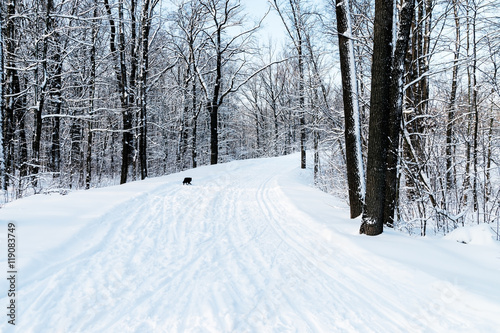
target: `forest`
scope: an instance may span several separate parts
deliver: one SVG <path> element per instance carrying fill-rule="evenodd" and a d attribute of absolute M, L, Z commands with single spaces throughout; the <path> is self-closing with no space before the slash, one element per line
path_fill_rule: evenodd
<path fill-rule="evenodd" d="M 0 3 L 1 35 L 1 115 L 0 176 L 3 203 L 37 193 L 56 193 L 114 185 L 238 159 L 278 156 L 301 152 L 296 164 L 313 170 L 315 186 L 350 202 L 352 218 L 363 215 L 360 232 L 374 235 L 381 232 L 382 224 L 415 235 L 446 234 L 463 225 L 487 223 L 498 232 L 500 218 L 500 90 L 498 79 L 500 52 L 500 3 L 492 0 L 268 0 L 268 13 L 258 18 L 250 14 L 251 0 L 5 0 Z M 285 35 L 283 42 L 266 38 L 266 23 L 272 13 L 279 20 Z"/>

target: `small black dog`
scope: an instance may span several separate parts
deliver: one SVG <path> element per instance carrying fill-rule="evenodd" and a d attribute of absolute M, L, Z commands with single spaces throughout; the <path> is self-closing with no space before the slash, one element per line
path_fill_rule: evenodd
<path fill-rule="evenodd" d="M 193 185 L 191 184 L 192 178 L 188 177 L 187 177 L 185 179 L 184 177 L 183 184 L 184 185 Z"/>

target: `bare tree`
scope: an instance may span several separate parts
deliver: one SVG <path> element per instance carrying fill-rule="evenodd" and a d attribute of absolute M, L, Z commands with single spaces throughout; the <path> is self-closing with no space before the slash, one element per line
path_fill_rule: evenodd
<path fill-rule="evenodd" d="M 299 75 L 298 82 L 299 116 L 300 134 L 301 169 L 306 169 L 306 131 L 305 108 L 305 94 L 304 90 L 305 78 L 305 52 L 304 50 L 306 22 L 306 15 L 303 11 L 303 0 L 289 0 L 287 5 L 278 3 L 278 0 L 273 0 L 272 5 L 279 15 L 294 46 L 297 58 Z"/>
<path fill-rule="evenodd" d="M 242 27 L 240 12 L 241 6 L 239 1 L 227 0 L 201 0 L 200 4 L 207 13 L 209 27 L 205 29 L 206 43 L 211 48 L 203 62 L 195 62 L 195 69 L 202 88 L 206 102 L 206 108 L 210 116 L 210 164 L 217 164 L 219 155 L 218 120 L 219 110 L 226 97 L 235 92 L 255 74 L 244 74 L 245 66 L 247 62 L 242 54 L 249 51 L 249 43 L 254 32 L 258 29 L 260 25 L 237 33 L 233 36 L 228 36 L 228 30 L 237 26 Z"/>
<path fill-rule="evenodd" d="M 354 218 L 362 214 L 364 200 L 364 196 L 366 189 L 364 175 L 364 169 L 362 153 L 360 114 L 358 99 L 358 87 L 356 73 L 356 67 L 354 49 L 352 38 L 351 19 L 350 14 L 349 1 L 345 0 L 336 0 L 337 29 L 338 33 L 340 62 L 341 68 L 344 111 L 345 127 L 346 163 L 351 218 Z"/>
<path fill-rule="evenodd" d="M 139 105 L 140 105 L 139 126 L 140 133 L 139 138 L 139 154 L 141 179 L 145 179 L 148 175 L 147 160 L 147 91 L 149 63 L 149 49 L 151 25 L 153 11 L 160 0 L 145 0 L 143 4 L 141 19 L 141 28 L 142 56 L 140 70 L 139 86 L 140 86 L 139 92 L 140 96 Z"/>
<path fill-rule="evenodd" d="M 399 188 L 398 164 L 400 153 L 399 151 L 401 126 L 404 102 L 403 98 L 404 90 L 404 65 L 406 60 L 415 5 L 415 0 L 403 0 L 401 5 L 398 34 L 394 50 L 392 62 L 390 93 L 390 106 L 388 142 L 389 146 L 387 157 L 384 214 L 384 223 L 392 228 L 395 223 L 395 210 L 397 205 Z"/>
<path fill-rule="evenodd" d="M 455 28 L 455 44 L 453 65 L 452 82 L 449 100 L 447 119 L 446 140 L 446 187 L 447 191 L 450 191 L 456 179 L 453 160 L 454 160 L 455 148 L 454 142 L 453 142 L 455 118 L 457 105 L 458 75 L 461 43 L 459 7 L 458 0 L 453 0 L 453 8 Z"/>
<path fill-rule="evenodd" d="M 202 109 L 200 101 L 199 80 L 196 71 L 196 63 L 200 62 L 199 57 L 202 57 L 206 40 L 203 39 L 203 31 L 206 19 L 204 10 L 198 1 L 186 1 L 180 4 L 176 12 L 175 21 L 175 25 L 180 32 L 172 37 L 174 41 L 174 53 L 179 60 L 179 65 L 183 64 L 183 77 L 182 92 L 184 108 L 183 117 L 188 118 L 188 120 L 181 121 L 181 127 L 178 134 L 180 136 L 179 145 L 185 139 L 190 138 L 189 142 L 183 142 L 184 148 L 179 150 L 183 152 L 189 144 L 191 151 L 190 158 L 192 167 L 196 168 L 198 164 L 198 120 Z M 177 160 L 183 160 L 183 156 L 178 155 Z"/>
<path fill-rule="evenodd" d="M 413 16 L 412 34 L 410 47 L 411 51 L 411 56 L 407 62 L 407 72 L 406 79 L 408 87 L 405 92 L 406 94 L 406 100 L 409 105 L 408 110 L 405 114 L 405 125 L 408 130 L 411 145 L 404 143 L 405 157 L 405 162 L 411 175 L 418 175 L 423 166 L 425 145 L 425 140 L 424 135 L 426 127 L 426 117 L 429 113 L 430 91 L 429 85 L 431 49 L 432 15 L 435 1 L 427 0 L 419 0 L 414 8 L 416 12 Z M 414 183 L 418 178 L 410 176 L 406 178 L 407 182 L 408 191 L 410 195 L 415 191 L 418 185 Z M 421 195 L 415 192 L 416 197 Z"/>
<path fill-rule="evenodd" d="M 375 7 L 374 38 L 372 69 L 372 78 L 370 108 L 370 116 L 367 167 L 366 202 L 360 232 L 369 235 L 377 235 L 383 232 L 384 216 L 384 207 L 386 191 L 385 183 L 388 146 L 389 123 L 391 71 L 392 58 L 393 18 L 393 1 L 375 0 Z"/>
<path fill-rule="evenodd" d="M 108 0 L 104 0 L 104 4 L 107 12 L 110 30 L 109 41 L 110 49 L 114 62 L 114 69 L 116 77 L 116 82 L 120 98 L 122 118 L 122 146 L 121 169 L 121 175 L 120 184 L 126 183 L 131 162 L 131 157 L 133 146 L 133 140 L 132 127 L 134 114 L 131 103 L 134 99 L 133 94 L 130 94 L 127 77 L 127 69 L 125 55 L 126 46 L 125 41 L 124 13 L 123 2 L 119 1 L 118 6 L 118 23 L 116 23 L 112 12 L 112 8 Z M 135 80 L 135 77 L 131 75 L 131 79 Z M 132 74 L 136 73 L 132 70 Z M 133 62 L 137 61 L 134 58 Z"/>
<path fill-rule="evenodd" d="M 392 48 L 393 28 L 392 20 L 393 14 L 393 4 L 382 1 L 376 1 L 375 14 L 374 47 L 372 70 L 372 90 L 371 101 L 367 177 L 366 204 L 360 231 L 368 235 L 377 235 L 382 233 L 384 224 L 392 226 L 394 222 L 394 212 L 397 195 L 397 169 L 399 153 L 399 137 L 403 104 L 403 85 L 404 65 L 410 34 L 410 29 L 414 11 L 414 0 L 403 1 L 401 8 L 398 33 L 394 53 Z"/>
<path fill-rule="evenodd" d="M 4 87 L 3 79 L 4 75 L 3 74 L 4 63 L 3 50 L 4 46 L 3 39 L 3 33 L 1 28 L 3 25 L 3 19 L 2 21 L 3 14 L 3 10 L 0 5 L 0 110 L 3 111 L 4 109 L 4 94 L 3 85 Z M 5 160 L 3 140 L 3 112 L 0 112 L 0 189 L 4 191 L 5 185 Z"/>

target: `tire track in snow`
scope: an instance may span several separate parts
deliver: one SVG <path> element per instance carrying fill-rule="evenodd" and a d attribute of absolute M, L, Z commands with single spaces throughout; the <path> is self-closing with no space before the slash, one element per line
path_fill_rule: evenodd
<path fill-rule="evenodd" d="M 291 241 L 284 232 L 283 225 L 288 226 L 291 220 L 297 218 L 286 211 L 276 209 L 280 205 L 279 201 L 284 199 L 276 195 L 276 190 L 277 186 L 276 177 L 281 173 L 277 172 L 262 183 L 256 195 L 259 206 L 271 228 L 280 240 L 280 244 L 283 249 L 279 258 L 273 260 L 273 269 L 277 275 L 277 281 L 285 281 L 279 288 L 273 287 L 274 302 L 278 304 L 281 311 L 277 311 L 278 314 L 285 309 L 286 317 L 282 312 L 280 315 L 280 321 L 290 329 L 299 326 L 301 331 L 316 331 L 321 330 L 317 323 L 327 324 L 324 322 L 329 321 L 328 317 L 321 318 L 318 316 L 313 316 L 310 311 L 315 308 L 308 305 L 311 301 L 310 297 L 315 298 L 315 302 L 321 299 L 321 294 L 314 290 L 313 291 L 316 295 L 306 293 L 302 290 L 311 289 L 310 282 L 315 282 L 317 275 L 314 271 L 314 267 L 305 267 L 304 264 L 310 262 L 307 255 L 313 254 L 300 249 L 299 243 Z M 328 289 L 328 285 L 319 285 L 323 292 Z M 302 308 L 298 308 L 297 304 L 303 304 Z M 300 301 L 296 300 L 301 297 Z"/>
<path fill-rule="evenodd" d="M 260 287 L 253 276 L 260 274 L 255 270 L 249 270 L 248 262 L 242 264 L 242 255 L 248 260 L 248 250 L 254 251 L 251 241 L 258 231 L 249 232 L 245 225 L 249 225 L 250 220 L 245 213 L 245 206 L 240 203 L 245 201 L 245 191 L 238 189 L 238 183 L 231 186 L 226 186 L 223 191 L 217 194 L 211 204 L 203 214 L 209 222 L 208 228 L 214 236 L 213 245 L 209 250 L 214 251 L 206 255 L 206 269 L 193 267 L 199 270 L 193 275 L 197 285 L 211 286 L 203 291 L 206 295 L 201 295 L 200 291 L 191 294 L 193 303 L 201 303 L 204 309 L 199 306 L 193 306 L 192 310 L 204 311 L 210 313 L 212 318 L 205 317 L 201 327 L 195 322 L 190 326 L 182 326 L 188 330 L 199 329 L 218 331 L 232 331 L 244 318 L 244 309 L 248 303 L 252 301 L 253 295 Z"/>
<path fill-rule="evenodd" d="M 263 186 L 262 196 L 263 210 L 268 211 L 271 225 L 289 247 L 297 252 L 302 260 L 298 265 L 301 275 L 312 275 L 318 283 L 319 290 L 311 290 L 312 294 L 322 290 L 323 294 L 328 294 L 331 306 L 317 307 L 316 312 L 311 318 L 313 323 L 327 324 L 325 326 L 311 328 L 315 330 L 333 332 L 357 331 L 361 328 L 366 332 L 398 331 L 417 332 L 440 332 L 446 327 L 453 327 L 460 331 L 468 327 L 467 321 L 450 311 L 431 326 L 420 327 L 419 313 L 422 313 L 422 306 L 429 306 L 429 302 L 439 302 L 439 295 L 415 295 L 414 290 L 426 280 L 418 281 L 408 268 L 388 262 L 354 246 L 342 236 L 335 234 L 335 239 L 321 235 L 323 227 L 305 213 L 299 210 L 286 196 L 281 187 L 275 183 L 273 186 Z M 371 304 L 371 312 L 360 313 L 351 305 L 364 303 Z M 428 284 L 437 282 L 420 273 L 419 278 L 429 279 Z M 291 304 L 301 304 L 290 295 Z M 326 323 L 320 318 L 332 318 L 332 322 Z M 400 278 L 395 281 L 392 277 L 392 273 Z M 297 313 L 307 313 L 307 307 Z M 401 276 L 407 276 L 406 280 L 402 283 Z M 267 181 L 274 182 L 279 176 Z M 320 302 L 322 294 L 315 299 Z M 373 323 L 367 326 L 366 322 Z M 303 285 L 308 286 L 310 282 Z"/>
<path fill-rule="evenodd" d="M 373 327 L 364 327 L 365 331 L 392 330 L 403 330 L 408 329 L 408 323 L 405 318 L 387 308 L 382 304 L 387 304 L 387 300 L 378 303 L 377 298 L 381 299 L 393 294 L 392 290 L 399 286 L 391 286 L 387 283 L 390 279 L 390 275 L 378 276 L 373 276 L 373 272 L 380 271 L 380 267 L 376 267 L 373 262 L 346 253 L 347 249 L 335 245 L 335 240 L 326 241 L 317 230 L 311 229 L 306 223 L 315 222 L 291 205 L 277 183 L 278 173 L 273 177 L 269 178 L 261 187 L 258 200 L 272 227 L 286 245 L 289 253 L 293 253 L 291 266 L 295 270 L 287 270 L 282 273 L 292 278 L 285 279 L 292 282 L 286 284 L 288 291 L 282 293 L 284 299 L 290 306 L 295 314 L 304 314 L 302 319 L 306 325 L 305 329 L 313 331 L 356 331 L 355 323 L 361 324 L 360 315 L 352 305 L 366 302 L 371 295 L 376 315 L 373 319 L 374 323 Z M 395 304 L 399 303 L 402 307 L 407 300 L 401 295 L 391 300 Z M 298 294 L 303 298 L 301 302 L 297 302 L 297 290 L 302 288 L 307 291 Z M 300 309 L 292 307 L 303 303 L 310 304 Z M 383 321 L 383 327 L 377 328 L 377 322 Z M 338 290 L 343 291 L 339 296 Z M 407 295 L 412 294 L 406 290 Z M 295 324 L 298 318 L 294 318 Z"/>
<path fill-rule="evenodd" d="M 30 330 L 36 332 L 42 332 L 49 327 L 53 328 L 55 332 L 62 331 L 67 331 L 68 327 L 61 326 L 60 322 L 68 322 L 57 320 L 59 317 L 74 318 L 73 322 L 80 323 L 78 315 L 87 310 L 91 320 L 94 307 L 100 295 L 107 296 L 108 292 L 103 285 L 96 286 L 95 277 L 101 275 L 99 267 L 102 251 L 111 243 L 115 242 L 120 229 L 108 221 L 104 222 L 91 223 L 89 227 L 84 229 L 85 234 L 80 233 L 81 239 L 76 239 L 73 246 L 66 244 L 61 248 L 78 254 L 70 255 L 68 259 L 55 263 L 31 278 L 27 283 L 24 297 L 30 299 L 32 293 L 40 289 L 40 285 L 45 285 L 45 293 L 29 306 L 26 310 L 26 314 L 31 318 L 32 322 L 40 324 Z M 54 316 L 46 316 L 41 309 L 54 308 Z M 84 246 L 93 238 L 98 241 L 88 247 Z M 64 293 L 58 288 L 65 286 Z M 79 331 L 75 327 L 73 331 Z M 95 276 L 90 275 L 91 271 Z"/>

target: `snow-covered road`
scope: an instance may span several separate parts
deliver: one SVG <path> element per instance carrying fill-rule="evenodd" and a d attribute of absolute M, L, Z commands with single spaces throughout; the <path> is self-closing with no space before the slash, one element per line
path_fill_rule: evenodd
<path fill-rule="evenodd" d="M 477 288 L 462 284 L 469 276 L 453 276 L 460 268 L 436 270 L 441 264 L 426 259 L 440 255 L 445 261 L 456 256 L 449 248 L 390 233 L 376 239 L 357 235 L 358 221 L 348 221 L 345 204 L 309 186 L 309 172 L 297 168 L 297 155 L 279 158 L 242 161 L 192 170 L 178 174 L 112 188 L 73 193 L 67 196 L 35 196 L 8 205 L 0 211 L 1 221 L 15 221 L 18 227 L 19 277 L 17 332 L 448 332 L 492 332 L 498 329 L 499 294 L 494 285 L 500 271 L 485 264 L 479 267 L 488 272 Z M 180 185 L 184 176 L 193 176 L 193 186 Z M 4 332 L 9 328 L 6 320 L 1 320 L 0 327 Z M 490 260 L 500 266 L 500 260 L 493 255 Z M 383 255 L 392 246 L 391 255 Z M 410 248 L 423 253 L 415 255 Z M 6 265 L 2 254 L 0 265 Z M 4 296 L 0 304 L 8 304 Z M 379 247 L 376 242 L 387 242 Z"/>

